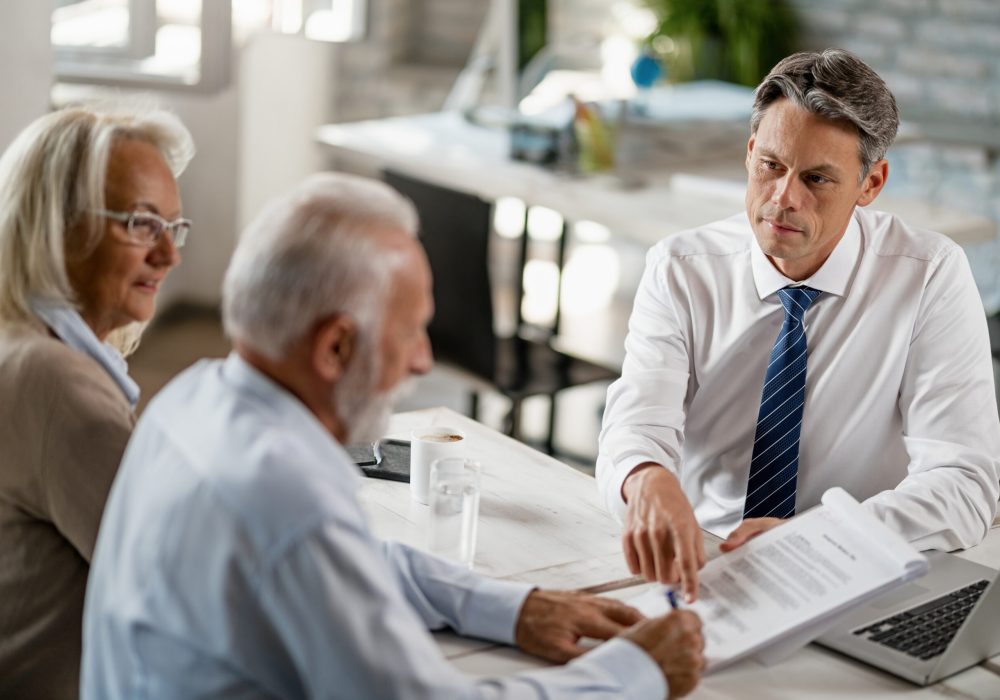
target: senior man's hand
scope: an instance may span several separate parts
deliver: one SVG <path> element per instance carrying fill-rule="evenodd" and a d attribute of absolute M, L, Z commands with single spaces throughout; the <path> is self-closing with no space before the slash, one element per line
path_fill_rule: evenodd
<path fill-rule="evenodd" d="M 670 698 L 680 698 L 691 692 L 697 684 L 706 662 L 703 655 L 704 641 L 701 631 L 702 624 L 698 616 L 688 610 L 670 612 L 662 617 L 649 619 L 635 626 L 621 636 L 641 647 L 657 663 L 667 680 Z"/>
<path fill-rule="evenodd" d="M 587 649 L 577 643 L 584 637 L 605 640 L 617 635 L 626 629 L 643 620 L 644 616 L 635 609 L 616 600 L 574 592 L 536 589 L 527 596 L 521 610 L 516 627 L 515 635 L 516 645 L 526 652 L 557 663 L 563 663 L 584 653 Z"/>
<path fill-rule="evenodd" d="M 627 503 L 622 544 L 627 563 L 632 574 L 640 574 L 647 580 L 670 584 L 680 582 L 686 601 L 691 602 L 697 598 L 698 586 L 698 573 L 706 561 L 702 535 L 690 504 L 674 474 L 657 464 L 647 463 L 638 467 L 625 480 L 622 491 Z"/>
<path fill-rule="evenodd" d="M 763 517 L 761 518 L 750 518 L 743 520 L 739 526 L 730 533 L 726 540 L 719 544 L 720 551 L 725 552 L 729 552 L 741 546 L 751 539 L 785 522 L 785 519 L 770 517 Z"/>

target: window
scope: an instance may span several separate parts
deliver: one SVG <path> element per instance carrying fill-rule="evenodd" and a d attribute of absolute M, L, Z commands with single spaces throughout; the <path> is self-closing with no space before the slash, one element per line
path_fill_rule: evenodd
<path fill-rule="evenodd" d="M 56 71 L 58 79 L 65 82 L 76 82 L 215 90 L 228 83 L 231 28 L 231 0 L 58 0 L 53 14 L 51 40 L 56 50 Z"/>
<path fill-rule="evenodd" d="M 275 31 L 296 34 L 301 34 L 310 39 L 335 42 L 355 41 L 363 38 L 366 30 L 366 2 L 362 0 L 276 0 L 269 3 L 272 7 L 271 14 L 271 28 Z"/>
<path fill-rule="evenodd" d="M 367 0 L 56 0 L 52 18 L 51 40 L 56 50 L 56 70 L 59 81 L 215 91 L 228 84 L 233 37 L 240 43 L 256 31 L 267 31 L 301 34 L 311 39 L 330 41 L 352 41 L 362 38 L 366 30 Z"/>

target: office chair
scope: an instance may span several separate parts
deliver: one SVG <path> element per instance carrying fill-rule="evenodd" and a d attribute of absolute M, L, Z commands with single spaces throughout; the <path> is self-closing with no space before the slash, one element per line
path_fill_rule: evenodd
<path fill-rule="evenodd" d="M 511 401 L 511 408 L 504 421 L 504 432 L 515 438 L 520 438 L 520 409 L 524 398 L 539 395 L 548 396 L 550 409 L 544 448 L 548 454 L 555 454 L 556 394 L 565 389 L 597 381 L 610 381 L 618 378 L 618 372 L 571 355 L 554 348 L 548 337 L 528 336 L 520 327 L 514 336 L 497 337 L 494 323 L 493 294 L 489 271 L 489 241 L 492 228 L 492 205 L 475 196 L 459 192 L 388 170 L 383 173 L 384 180 L 413 202 L 420 216 L 420 238 L 432 269 L 435 315 L 427 331 L 437 360 L 470 373 Z M 473 388 L 470 394 L 470 414 L 476 419 L 478 411 L 478 390 Z M 519 262 L 523 272 L 524 259 Z"/>

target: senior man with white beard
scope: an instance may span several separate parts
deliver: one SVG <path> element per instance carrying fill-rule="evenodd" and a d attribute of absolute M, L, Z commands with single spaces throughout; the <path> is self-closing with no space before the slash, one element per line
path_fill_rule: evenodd
<path fill-rule="evenodd" d="M 224 322 L 235 349 L 226 361 L 203 361 L 174 380 L 149 406 L 137 425 L 109 499 L 94 557 L 85 608 L 82 696 L 89 699 L 156 698 L 646 698 L 681 697 L 693 688 L 703 664 L 699 619 L 687 611 L 647 620 L 624 604 L 574 593 L 535 590 L 524 584 L 494 581 L 406 547 L 374 538 L 356 497 L 360 477 L 340 444 L 380 436 L 390 413 L 392 392 L 409 376 L 429 371 L 432 359 L 425 327 L 432 314 L 430 271 L 414 234 L 417 224 L 413 206 L 383 184 L 347 176 L 318 175 L 276 202 L 244 233 L 224 282 Z M 427 631 L 447 626 L 468 635 L 509 643 L 567 666 L 503 679 L 469 679 L 447 664 Z M 584 636 L 611 640 L 587 653 L 576 644 Z"/>

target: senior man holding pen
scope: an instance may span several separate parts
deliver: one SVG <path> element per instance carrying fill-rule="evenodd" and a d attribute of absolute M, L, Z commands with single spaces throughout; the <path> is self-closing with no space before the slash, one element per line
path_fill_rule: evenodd
<path fill-rule="evenodd" d="M 726 538 L 725 551 L 817 503 L 824 491 L 836 485 L 847 489 L 871 513 L 921 549 L 953 550 L 978 544 L 989 528 L 997 507 L 1000 431 L 985 314 L 964 254 L 954 242 L 883 213 L 863 209 L 877 198 L 889 175 L 885 153 L 897 133 L 898 113 L 894 98 L 881 78 L 858 58 L 840 49 L 791 55 L 776 66 L 756 90 L 746 157 L 748 176 L 745 213 L 670 237 L 651 249 L 630 322 L 622 377 L 609 388 L 597 469 L 599 487 L 610 510 L 624 520 L 623 549 L 630 568 L 648 579 L 680 584 L 689 600 L 697 595 L 698 572 L 705 560 L 700 528 Z"/>
<path fill-rule="evenodd" d="M 273 202 L 243 233 L 225 278 L 222 317 L 235 349 L 225 361 L 202 361 L 173 380 L 147 407 L 128 446 L 103 517 L 86 598 L 82 690 L 84 700 L 147 698 L 421 699 L 656 700 L 685 696 L 696 684 L 704 664 L 701 623 L 691 610 L 649 618 L 619 601 L 577 593 L 536 589 L 530 584 L 495 580 L 409 547 L 376 538 L 358 496 L 360 474 L 342 445 L 383 436 L 395 396 L 408 379 L 427 372 L 433 364 L 426 329 L 433 312 L 432 281 L 427 259 L 415 235 L 418 226 L 414 207 L 384 184 L 342 174 L 317 174 Z M 449 665 L 429 632 L 447 627 L 464 635 L 512 645 L 565 666 L 506 676 L 471 679 Z M 609 639 L 592 650 L 579 643 L 583 637 Z"/>

